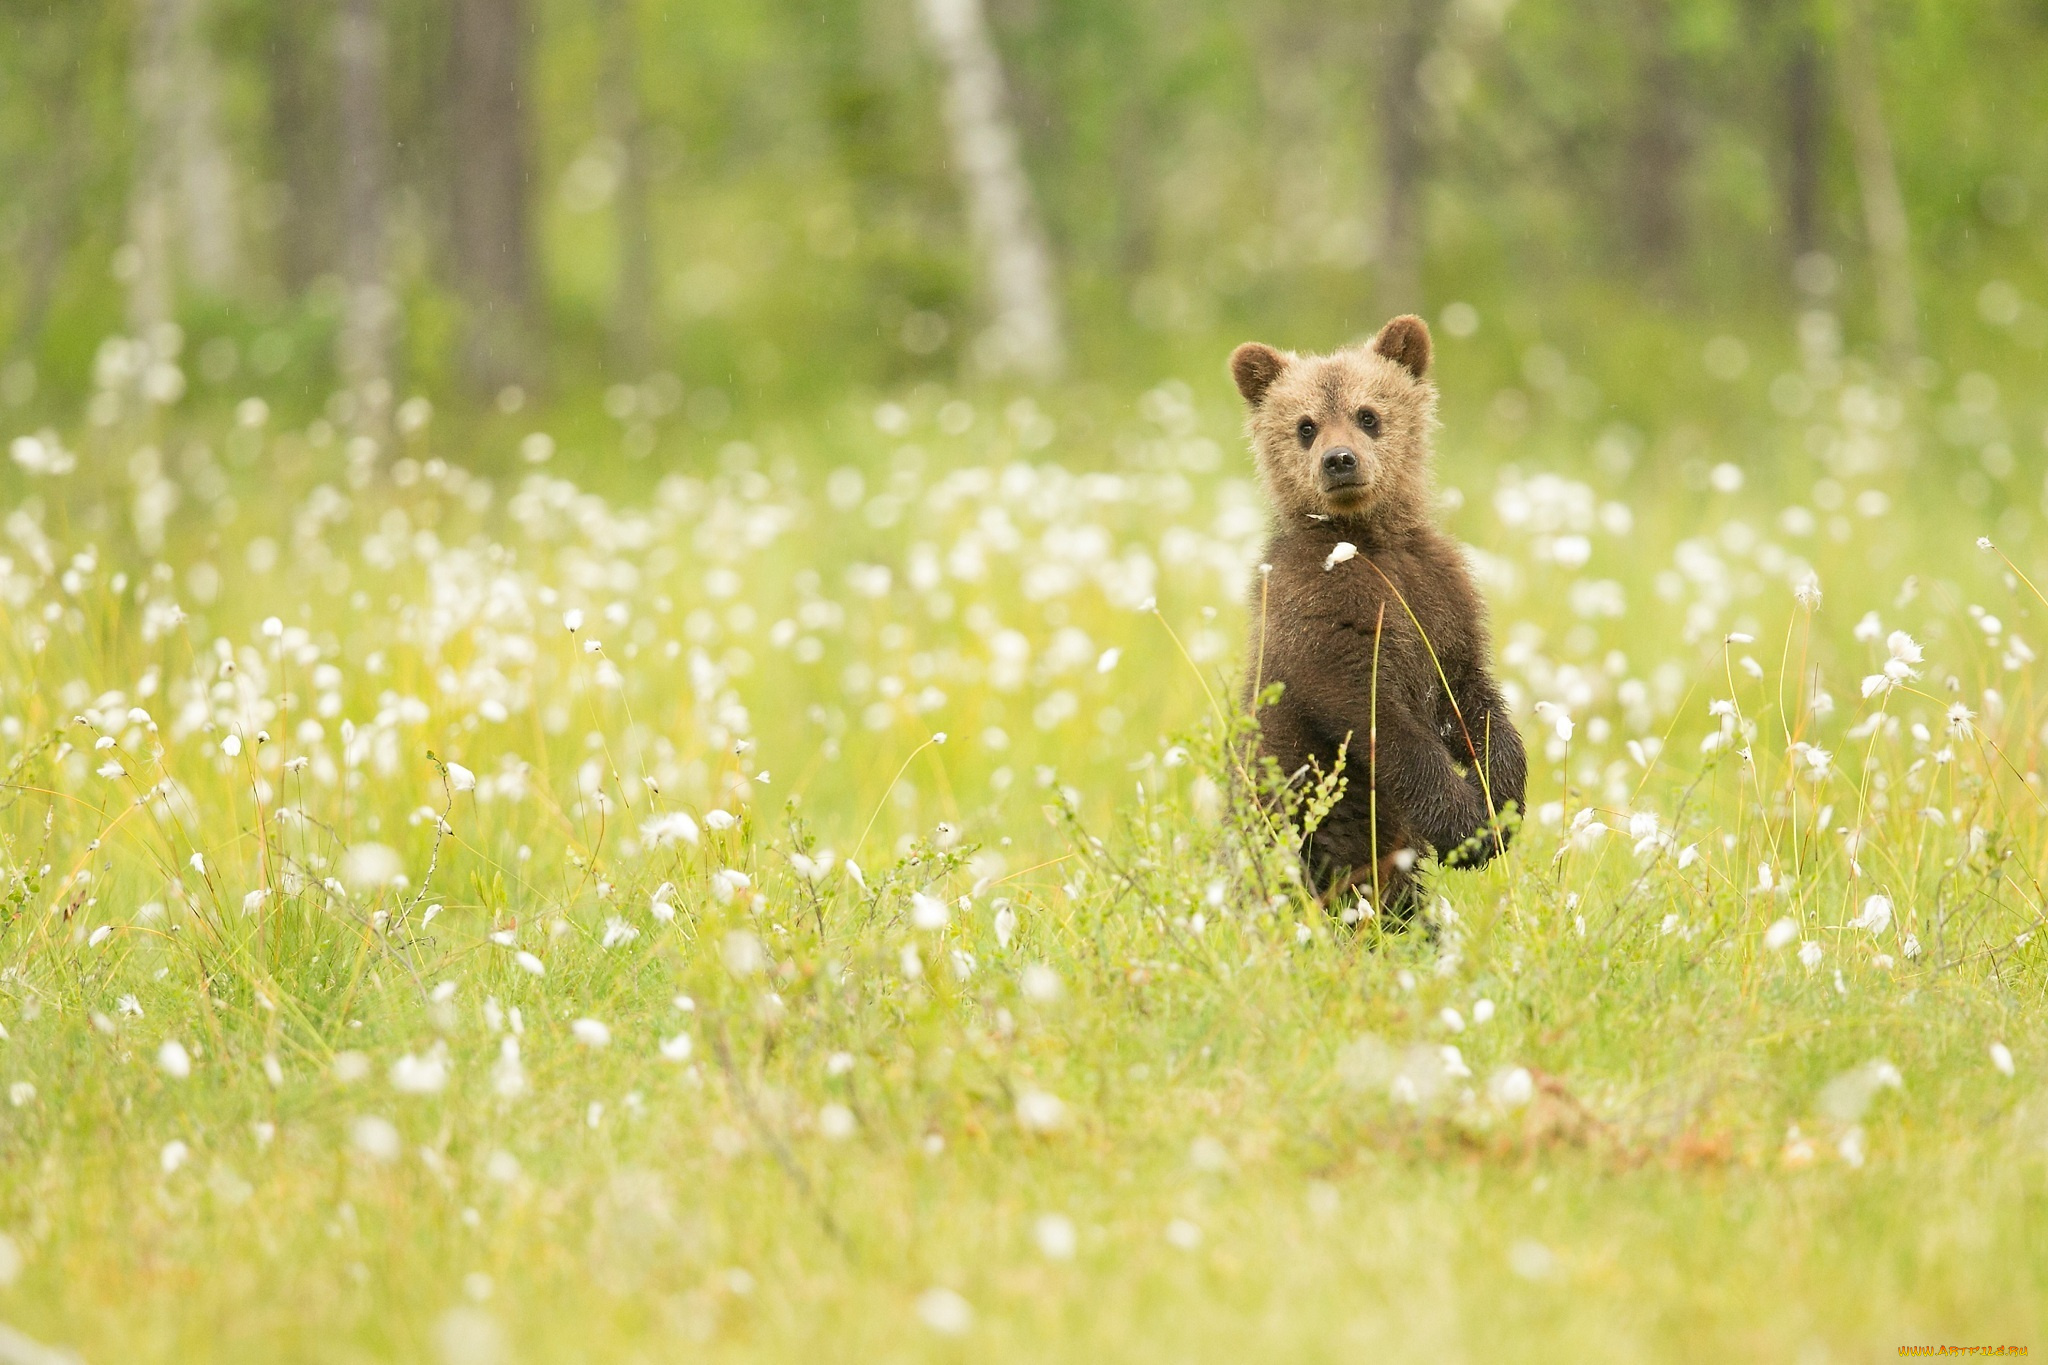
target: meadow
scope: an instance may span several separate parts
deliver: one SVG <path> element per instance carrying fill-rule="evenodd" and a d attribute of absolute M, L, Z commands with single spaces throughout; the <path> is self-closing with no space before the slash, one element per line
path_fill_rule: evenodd
<path fill-rule="evenodd" d="M 1509 857 L 1435 879 L 1426 928 L 1350 927 L 1313 900 L 1232 760 L 1245 608 L 1265 521 L 1222 366 L 1162 384 L 1016 394 L 928 384 L 755 423 L 674 382 L 614 387 L 573 431 L 516 407 L 448 418 L 422 399 L 296 415 L 198 373 L 199 342 L 171 330 L 102 347 L 85 411 L 37 430 L 11 422 L 1 583 L 0 1314 L 0 1359 L 114 1361 L 973 1360 L 1865 1360 L 1916 1345 L 2030 1346 L 2048 1300 L 2048 1034 L 2040 1019 L 2045 815 L 2037 446 L 2017 342 L 1981 371 L 1925 365 L 1895 383 L 1842 351 L 1839 324 L 1816 308 L 1775 356 L 1704 338 L 1689 381 L 1742 421 L 1645 432 L 1618 422 L 1561 351 L 1535 348 L 1510 386 L 1449 392 L 1439 497 L 1492 599 L 1499 665 L 1535 759 L 1529 812 Z M 1442 332 L 1449 384 L 1477 315 Z"/>

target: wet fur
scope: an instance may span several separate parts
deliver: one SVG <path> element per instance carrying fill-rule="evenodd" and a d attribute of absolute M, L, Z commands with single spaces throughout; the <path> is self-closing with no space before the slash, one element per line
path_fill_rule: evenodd
<path fill-rule="evenodd" d="M 1281 698 L 1260 713 L 1260 755 L 1273 757 L 1283 774 L 1332 772 L 1343 750 L 1347 791 L 1302 849 L 1307 869 L 1327 902 L 1354 888 L 1377 891 L 1380 912 L 1396 922 L 1410 918 L 1421 896 L 1411 866 L 1425 852 L 1455 865 L 1478 865 L 1505 849 L 1511 826 L 1500 818 L 1524 805 L 1525 750 L 1490 671 L 1484 608 L 1459 547 L 1429 520 L 1436 393 L 1428 378 L 1431 339 L 1421 319 L 1403 316 L 1362 347 L 1325 356 L 1299 356 L 1250 343 L 1233 353 L 1230 370 L 1248 407 L 1247 429 L 1275 513 L 1265 559 L 1271 571 L 1252 585 L 1246 695 L 1280 682 Z M 1321 473 L 1325 455 L 1341 447 L 1357 456 L 1357 486 L 1330 489 Z M 1324 568 L 1340 541 L 1357 546 L 1356 558 Z M 1314 422 L 1313 438 L 1302 440 L 1302 419 Z"/>

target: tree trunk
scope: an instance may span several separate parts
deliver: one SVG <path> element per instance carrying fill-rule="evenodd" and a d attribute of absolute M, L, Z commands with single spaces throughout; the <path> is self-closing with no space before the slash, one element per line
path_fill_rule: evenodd
<path fill-rule="evenodd" d="M 134 44 L 133 91 L 140 127 L 130 208 L 132 257 L 125 263 L 130 327 L 139 334 L 173 317 L 178 271 L 173 252 L 182 247 L 185 272 L 198 284 L 218 292 L 233 289 L 241 262 L 232 165 L 220 141 L 217 123 L 218 73 L 206 40 L 204 0 L 144 0 Z"/>
<path fill-rule="evenodd" d="M 389 401 L 389 344 L 396 309 L 387 271 L 385 203 L 389 137 L 385 105 L 386 35 L 380 0 L 343 0 L 335 32 L 338 75 L 341 183 L 342 262 L 346 291 L 337 358 L 342 377 L 358 397 L 363 416 L 374 426 Z"/>
<path fill-rule="evenodd" d="M 604 120 L 621 151 L 620 178 L 613 206 L 617 236 L 618 263 L 612 325 L 615 357 L 624 375 L 643 376 L 651 363 L 655 280 L 650 203 L 637 58 L 640 45 L 633 0 L 606 0 L 604 15 L 606 39 Z"/>
<path fill-rule="evenodd" d="M 529 165 L 526 84 L 528 22 L 522 0 L 454 0 L 451 42 L 451 215 L 449 247 L 454 275 L 465 302 L 464 367 L 472 383 L 487 391 L 531 379 L 534 365 L 532 256 L 528 215 Z"/>
<path fill-rule="evenodd" d="M 185 264 L 194 282 L 213 292 L 230 292 L 238 285 L 242 259 L 234 166 L 219 133 L 220 76 L 205 29 L 207 0 L 171 0 L 177 7 L 175 47 L 178 186 L 181 204 Z"/>
<path fill-rule="evenodd" d="M 1428 106 L 1421 79 L 1423 64 L 1436 38 L 1444 9 L 1444 0 L 1389 0 L 1378 92 L 1382 203 L 1377 278 L 1377 311 L 1384 316 L 1421 310 L 1425 306 L 1422 272 L 1426 222 L 1425 203 L 1428 162 Z"/>
<path fill-rule="evenodd" d="M 1065 360 L 1053 268 L 1008 112 L 1004 76 L 985 22 L 982 0 L 918 0 L 925 33 L 945 76 L 944 114 L 956 173 L 960 180 L 994 318 L 973 348 L 978 366 L 990 373 L 1013 373 L 1041 381 L 1057 376 Z"/>
<path fill-rule="evenodd" d="M 309 59 L 308 20 L 304 8 L 288 4 L 274 7 L 267 49 L 267 107 L 269 139 L 277 159 L 275 171 L 282 186 L 283 200 L 276 227 L 277 267 L 287 291 L 297 295 L 333 265 L 333 200 L 325 141 L 320 135 L 328 125 L 319 93 L 321 84 Z"/>
<path fill-rule="evenodd" d="M 1669 0 L 1636 0 L 1633 10 L 1637 52 L 1637 103 L 1628 141 L 1627 219 L 1637 260 L 1654 274 L 1668 271 L 1680 256 L 1686 232 L 1681 187 L 1689 149 L 1686 133 L 1682 67 L 1673 48 Z"/>
<path fill-rule="evenodd" d="M 137 113 L 138 137 L 133 157 L 129 235 L 120 270 L 127 287 L 127 321 L 131 334 L 145 337 L 172 317 L 175 305 L 172 253 L 172 194 L 175 183 L 177 83 L 175 52 L 182 0 L 143 0 L 133 47 L 132 94 Z"/>
<path fill-rule="evenodd" d="M 1814 33 L 1802 23 L 1792 35 L 1793 46 L 1784 69 L 1786 155 L 1785 174 L 1785 216 L 1790 254 L 1794 260 L 1818 249 L 1824 131 L 1820 66 Z"/>
<path fill-rule="evenodd" d="M 1880 338 L 1889 365 L 1901 366 L 1917 353 L 1917 312 L 1911 262 L 1908 220 L 1882 104 L 1874 20 L 1866 0 L 1840 0 L 1839 87 L 1849 131 L 1873 273 Z"/>

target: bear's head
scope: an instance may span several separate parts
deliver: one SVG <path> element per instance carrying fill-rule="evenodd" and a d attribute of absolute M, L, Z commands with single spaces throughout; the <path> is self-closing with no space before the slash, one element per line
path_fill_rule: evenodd
<path fill-rule="evenodd" d="M 1287 519 L 1309 515 L 1349 522 L 1372 522 L 1393 528 L 1425 515 L 1429 504 L 1431 443 L 1437 392 L 1428 378 L 1432 340 L 1421 318 L 1405 314 L 1390 321 L 1366 344 L 1324 356 L 1301 356 L 1252 342 L 1239 346 L 1230 357 L 1231 374 L 1248 407 L 1247 431 L 1275 510 Z"/>

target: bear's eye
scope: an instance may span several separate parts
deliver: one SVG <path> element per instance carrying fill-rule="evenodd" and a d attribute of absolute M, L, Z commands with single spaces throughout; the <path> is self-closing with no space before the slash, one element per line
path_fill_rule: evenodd
<path fill-rule="evenodd" d="M 1377 414 L 1369 408 L 1361 408 L 1357 415 L 1357 423 L 1361 430 L 1369 434 L 1376 433 L 1379 428 L 1379 419 Z"/>
<path fill-rule="evenodd" d="M 1297 423 L 1297 434 L 1299 439 L 1304 446 L 1308 445 L 1314 440 L 1317 430 L 1317 425 L 1312 419 L 1304 418 Z"/>

